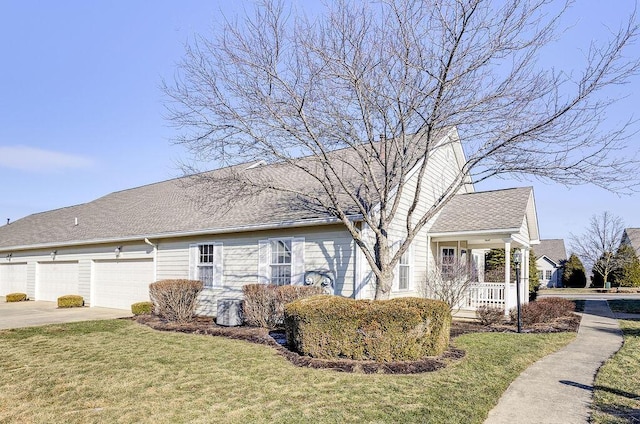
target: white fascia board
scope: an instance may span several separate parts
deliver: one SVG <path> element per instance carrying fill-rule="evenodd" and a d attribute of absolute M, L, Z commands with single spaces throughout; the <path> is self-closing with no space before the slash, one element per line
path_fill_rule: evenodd
<path fill-rule="evenodd" d="M 502 235 L 506 234 L 509 235 L 513 235 L 519 233 L 520 228 L 507 228 L 506 229 L 480 230 L 452 232 L 433 233 L 429 232 L 429 236 L 433 239 L 445 237 L 449 238 L 452 237 L 474 237 Z"/>
<path fill-rule="evenodd" d="M 66 247 L 123 242 L 139 241 L 169 238 L 192 237 L 206 235 L 212 235 L 247 232 L 265 230 L 284 229 L 300 227 L 305 227 L 336 224 L 343 222 L 338 218 L 321 218 L 319 219 L 313 219 L 293 221 L 285 221 L 273 223 L 251 225 L 213 229 L 208 229 L 189 231 L 160 233 L 154 234 L 144 234 L 132 236 L 100 239 L 46 243 L 33 245 L 13 246 L 0 248 L 0 252 L 17 251 L 43 249 L 58 247 Z M 348 219 L 353 222 L 362 221 L 362 214 L 348 216 Z"/>

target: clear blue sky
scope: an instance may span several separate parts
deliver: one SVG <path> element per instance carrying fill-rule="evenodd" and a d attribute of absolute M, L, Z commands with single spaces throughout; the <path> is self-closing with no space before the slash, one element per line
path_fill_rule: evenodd
<path fill-rule="evenodd" d="M 2 59 L 0 73 L 0 226 L 9 218 L 15 220 L 30 214 L 89 201 L 111 192 L 181 176 L 177 163 L 186 153 L 169 142 L 175 133 L 163 118 L 163 96 L 159 88 L 162 78 L 171 79 L 184 50 L 184 44 L 196 33 L 208 33 L 221 10 L 229 14 L 251 3 L 245 1 L 163 0 L 61 1 L 5 0 L 0 5 L 0 38 Z M 477 185 L 479 190 L 534 184 L 541 236 L 545 238 L 568 238 L 569 232 L 581 233 L 590 216 L 607 209 L 622 217 L 628 226 L 640 226 L 640 196 L 621 197 L 593 187 L 567 187 L 537 182 L 496 180 Z M 606 24 L 614 30 L 635 5 L 633 1 L 579 0 L 565 20 L 572 27 L 546 60 L 553 65 L 570 67 L 592 40 L 603 39 L 607 34 Z M 613 123 L 632 114 L 640 116 L 640 78 L 636 78 L 622 90 L 630 95 L 610 112 Z M 635 45 L 633 54 L 640 55 L 640 45 Z M 640 135 L 632 143 L 640 146 Z"/>

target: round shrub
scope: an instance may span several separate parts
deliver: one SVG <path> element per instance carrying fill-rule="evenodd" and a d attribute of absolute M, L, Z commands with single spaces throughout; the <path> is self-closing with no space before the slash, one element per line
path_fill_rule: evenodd
<path fill-rule="evenodd" d="M 284 306 L 288 303 L 300 299 L 324 293 L 322 287 L 310 286 L 286 285 L 280 286 L 269 284 L 248 284 L 243 287 L 243 312 L 245 324 L 255 327 L 274 328 L 281 326 L 284 322 Z"/>
<path fill-rule="evenodd" d="M 14 302 L 27 301 L 28 299 L 27 294 L 23 293 L 8 293 L 10 294 L 6 294 L 5 299 L 6 302 Z"/>
<path fill-rule="evenodd" d="M 501 323 L 505 318 L 505 313 L 504 308 L 500 308 L 486 305 L 482 305 L 476 309 L 476 316 L 479 320 L 481 324 L 486 326 Z"/>
<path fill-rule="evenodd" d="M 151 314 L 153 311 L 153 303 L 149 301 L 143 301 L 145 302 L 141 302 L 133 303 L 131 306 L 131 310 L 132 314 L 137 315 L 142 315 Z"/>
<path fill-rule="evenodd" d="M 439 355 L 445 351 L 448 345 L 451 315 L 448 305 L 441 301 L 417 298 L 401 298 L 383 301 L 357 300 L 337 296 L 321 295 L 296 301 L 285 306 L 285 325 L 288 344 L 302 354 L 313 357 L 329 359 L 340 358 L 385 362 L 420 359 L 426 356 Z"/>
<path fill-rule="evenodd" d="M 82 296 L 76 295 L 65 295 L 57 298 L 57 304 L 58 308 L 63 308 L 84 307 L 84 300 Z"/>
<path fill-rule="evenodd" d="M 203 288 L 202 281 L 181 279 L 172 279 L 170 280 L 163 280 L 150 284 L 149 289 L 150 297 L 154 305 L 156 313 L 160 316 L 171 322 L 184 323 L 192 321 L 195 317 L 195 313 L 198 297 Z"/>

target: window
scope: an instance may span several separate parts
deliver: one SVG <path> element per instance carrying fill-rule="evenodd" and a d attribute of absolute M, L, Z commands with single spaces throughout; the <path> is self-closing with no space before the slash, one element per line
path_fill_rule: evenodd
<path fill-rule="evenodd" d="M 282 240 L 270 240 L 271 254 L 271 261 L 270 265 L 271 271 L 271 283 L 278 285 L 286 285 L 291 284 L 291 274 L 292 276 L 291 268 L 292 264 L 291 239 L 286 239 Z"/>
<path fill-rule="evenodd" d="M 289 285 L 287 284 L 300 285 L 304 284 L 305 270 L 305 261 L 304 257 L 305 245 L 305 241 L 304 237 L 289 237 L 285 238 L 275 238 L 262 240 L 258 240 L 258 281 L 263 284 Z"/>
<path fill-rule="evenodd" d="M 455 248 L 451 248 L 443 247 L 441 250 L 441 270 L 443 275 L 446 276 L 453 274 L 455 267 Z"/>
<path fill-rule="evenodd" d="M 408 290 L 410 287 L 410 273 L 411 269 L 408 249 L 400 258 L 399 267 L 398 286 L 399 290 Z"/>
<path fill-rule="evenodd" d="M 538 276 L 538 280 L 543 280 L 543 272 L 544 271 L 540 270 L 538 271 L 537 272 Z"/>
<path fill-rule="evenodd" d="M 206 243 L 190 245 L 190 259 L 189 278 L 195 280 L 200 280 L 203 284 L 203 288 L 210 288 L 218 286 L 222 286 L 222 277 L 223 279 L 222 264 L 223 260 L 222 255 L 223 244 L 219 242 Z"/>
<path fill-rule="evenodd" d="M 201 281 L 204 287 L 213 287 L 214 261 L 214 246 L 211 244 L 204 244 L 198 246 L 198 256 L 199 254 L 197 269 L 197 279 Z"/>
<path fill-rule="evenodd" d="M 552 276 L 552 271 L 550 270 L 546 270 L 545 273 L 545 279 L 547 280 L 551 280 Z"/>

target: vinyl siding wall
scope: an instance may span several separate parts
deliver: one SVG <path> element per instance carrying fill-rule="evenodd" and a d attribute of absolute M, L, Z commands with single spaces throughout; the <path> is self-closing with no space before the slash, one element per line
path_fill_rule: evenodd
<path fill-rule="evenodd" d="M 219 235 L 150 240 L 157 246 L 157 257 L 156 266 L 157 280 L 178 278 L 183 279 L 189 278 L 189 247 L 194 244 L 212 242 L 221 242 L 223 247 L 223 280 L 220 287 L 205 290 L 202 295 L 200 312 L 215 316 L 215 306 L 218 299 L 242 299 L 242 285 L 258 282 L 258 241 L 263 239 L 298 237 L 304 238 L 304 271 L 319 271 L 330 275 L 334 283 L 334 293 L 348 297 L 353 295 L 354 270 L 355 269 L 354 244 L 350 236 L 342 225 L 325 225 L 316 227 L 304 227 L 282 230 L 251 232 Z M 31 298 L 35 298 L 36 286 L 36 268 L 38 262 L 51 262 L 51 251 L 58 250 L 54 261 L 78 261 L 79 279 L 78 294 L 84 297 L 86 303 L 91 305 L 91 283 L 93 260 L 115 260 L 115 247 L 123 246 L 118 259 L 150 259 L 154 257 L 153 247 L 141 241 L 140 243 L 118 243 L 68 248 L 63 247 L 20 252 L 16 251 L 12 252 L 12 261 L 16 263 L 27 263 L 27 293 Z"/>
<path fill-rule="evenodd" d="M 316 227 L 304 227 L 284 230 L 226 234 L 193 238 L 158 240 L 153 240 L 158 246 L 157 279 L 189 278 L 189 246 L 195 244 L 222 243 L 223 253 L 223 280 L 219 287 L 205 289 L 201 296 L 200 314 L 215 315 L 217 299 L 242 299 L 242 286 L 257 283 L 259 261 L 258 242 L 265 239 L 300 237 L 304 238 L 304 255 L 305 271 L 319 271 L 329 274 L 334 282 L 334 294 L 350 297 L 353 295 L 354 267 L 354 244 L 348 232 L 340 225 L 327 225 Z"/>

